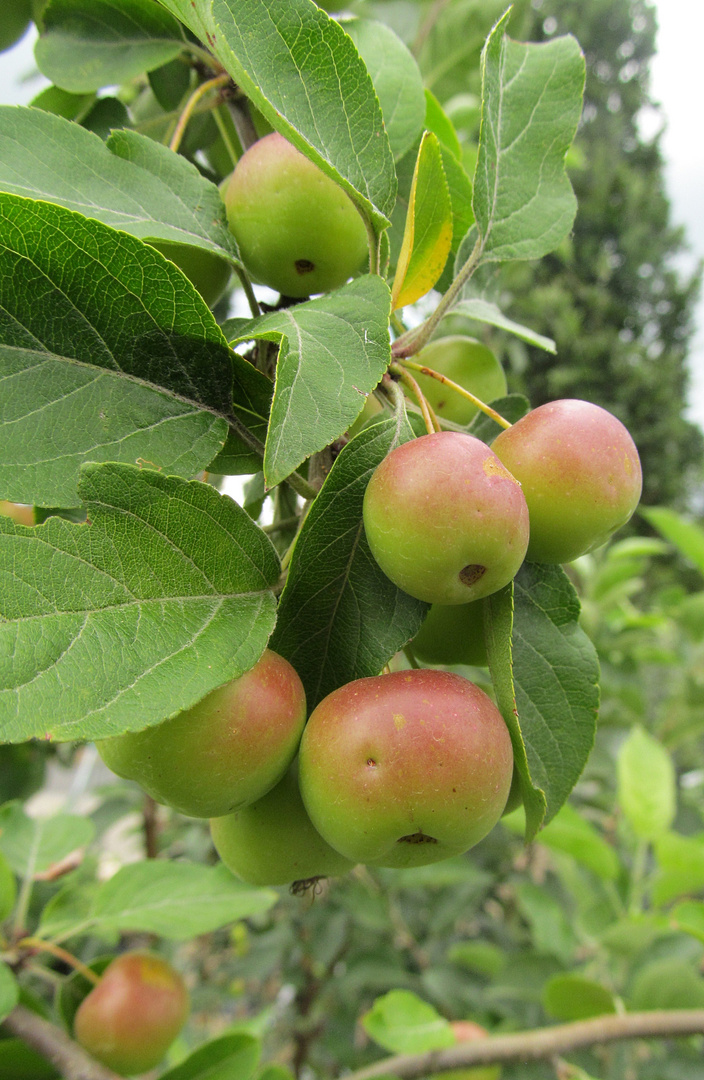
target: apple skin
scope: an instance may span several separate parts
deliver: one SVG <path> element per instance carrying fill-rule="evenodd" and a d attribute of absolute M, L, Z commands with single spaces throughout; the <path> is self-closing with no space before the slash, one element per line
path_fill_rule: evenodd
<path fill-rule="evenodd" d="M 0 515 L 7 517 L 22 525 L 31 527 L 35 525 L 35 516 L 33 506 L 23 504 L 19 504 L 3 500 L 0 500 Z"/>
<path fill-rule="evenodd" d="M 27 30 L 32 19 L 32 7 L 31 0 L 3 0 L 0 10 L 0 53 L 8 50 L 16 44 L 24 35 Z"/>
<path fill-rule="evenodd" d="M 79 1007 L 74 1022 L 74 1034 L 77 1041 L 99 1061 L 119 1074 L 127 1076 L 144 1072 L 158 1065 L 168 1048 L 184 1026 L 189 1012 L 189 996 L 181 976 L 163 958 L 147 952 L 129 952 L 117 957 L 106 969 L 98 985 L 88 994 Z"/>
<path fill-rule="evenodd" d="M 642 473 L 637 449 L 626 427 L 605 409 L 586 401 L 563 399 L 540 406 L 499 435 L 491 447 L 522 485 L 530 515 L 530 541 L 526 558 L 539 563 L 566 563 L 605 543 L 613 533 L 629 520 L 638 504 L 642 487 Z"/>
<path fill-rule="evenodd" d="M 464 604 L 495 592 L 512 580 L 524 559 L 528 541 L 528 511 L 521 487 L 486 444 L 468 434 L 445 431 L 420 437 L 395 448 L 374 471 L 365 493 L 363 515 L 366 535 L 373 555 L 385 574 L 400 588 L 420 600 L 446 605 Z"/>
<path fill-rule="evenodd" d="M 276 886 L 298 881 L 344 874 L 355 865 L 327 844 L 313 826 L 303 804 L 298 786 L 297 769 L 294 764 L 288 771 L 278 785 L 256 802 L 231 815 L 211 819 L 210 825 L 213 842 L 222 861 L 240 879 L 254 886 Z"/>
<path fill-rule="evenodd" d="M 481 601 L 451 606 L 433 604 L 420 630 L 407 648 L 420 663 L 441 665 L 460 664 L 475 666 L 486 666 L 488 662 L 483 625 L 483 616 Z"/>
<path fill-rule="evenodd" d="M 223 295 L 231 277 L 231 267 L 226 261 L 213 254 L 195 246 L 163 241 L 149 241 L 151 247 L 156 249 L 179 268 L 191 282 L 209 307 L 213 307 Z"/>
<path fill-rule="evenodd" d="M 254 279 L 290 297 L 300 298 L 338 288 L 353 274 L 360 270 L 368 251 L 366 231 L 361 217 L 344 191 L 276 131 L 255 142 L 245 153 L 224 187 L 224 197 L 230 229 L 236 237 L 244 264 Z"/>
<path fill-rule="evenodd" d="M 474 339 L 459 335 L 453 335 L 433 340 L 414 357 L 417 362 L 437 371 L 469 391 L 481 400 L 487 403 L 506 394 L 507 388 L 506 376 L 500 362 L 489 348 Z M 422 391 L 438 416 L 460 425 L 467 425 L 477 414 L 478 408 L 455 391 L 430 376 L 414 373 Z"/>
<path fill-rule="evenodd" d="M 356 680 L 331 693 L 314 709 L 304 732 L 299 755 L 299 780 L 302 797 L 313 824 L 329 844 L 351 860 L 376 866 L 401 867 L 424 865 L 463 853 L 482 839 L 501 818 L 511 784 L 513 757 L 509 733 L 498 709 L 477 686 L 455 674 L 426 668 Z"/>
<path fill-rule="evenodd" d="M 191 817 L 221 817 L 257 800 L 278 783 L 296 754 L 306 716 L 305 692 L 294 667 L 277 654 L 267 649 L 252 670 L 211 692 L 197 704 L 158 725 L 136 733 L 128 733 L 97 742 L 98 751 L 109 768 L 119 776 L 137 781 L 151 797 Z"/>

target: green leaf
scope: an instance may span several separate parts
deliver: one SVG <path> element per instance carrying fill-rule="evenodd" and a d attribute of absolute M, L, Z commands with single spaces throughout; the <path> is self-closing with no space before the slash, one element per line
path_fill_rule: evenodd
<path fill-rule="evenodd" d="M 580 604 L 574 589 L 564 571 L 558 566 L 525 563 L 516 576 L 513 633 L 513 673 L 519 717 L 533 783 L 544 791 L 547 802 L 546 820 L 553 818 L 565 801 L 581 774 L 594 742 L 599 696 L 599 665 L 594 646 L 579 625 Z"/>
<path fill-rule="evenodd" d="M 409 990 L 393 990 L 374 1001 L 373 1008 L 362 1016 L 362 1025 L 369 1036 L 386 1050 L 407 1054 L 417 1054 L 452 1046 L 456 1040 L 452 1027 L 434 1008 Z"/>
<path fill-rule="evenodd" d="M 455 128 L 432 91 L 425 89 L 425 96 L 426 111 L 425 116 L 425 128 L 435 134 L 442 146 L 448 149 L 457 160 L 461 160 L 461 146 Z"/>
<path fill-rule="evenodd" d="M 639 508 L 639 513 L 687 559 L 704 575 L 704 529 L 699 525 L 688 520 L 673 510 L 663 507 Z"/>
<path fill-rule="evenodd" d="M 480 53 L 488 32 L 506 7 L 505 0 L 455 0 L 440 9 L 438 17 L 422 45 L 419 56 L 419 62 L 425 83 L 441 101 L 446 101 L 460 90 L 467 91 L 468 72 L 475 73 L 478 67 Z"/>
<path fill-rule="evenodd" d="M 555 817 L 539 834 L 539 842 L 554 850 L 564 852 L 589 869 L 604 881 L 615 880 L 620 873 L 620 865 L 617 853 L 599 834 L 595 828 L 570 804 L 566 803 Z"/>
<path fill-rule="evenodd" d="M 279 576 L 278 558 L 269 540 L 238 505 L 206 483 L 189 483 L 125 465 L 87 465 L 79 484 L 91 524 L 77 525 L 55 517 L 31 529 L 0 518 L 0 569 L 4 582 L 0 628 L 0 720 L 3 742 L 21 741 L 36 736 L 58 739 L 100 738 L 149 727 L 196 703 L 211 690 L 250 669 L 261 655 L 275 622 L 275 601 L 270 589 Z"/>
<path fill-rule="evenodd" d="M 479 235 L 479 252 L 482 262 L 538 258 L 554 249 L 570 231 L 576 210 L 576 200 L 565 170 L 565 156 L 574 136 L 581 112 L 585 70 L 584 58 L 576 40 L 569 35 L 540 44 L 520 44 L 504 36 L 508 11 L 499 21 L 488 38 L 482 56 L 482 111 L 478 157 L 474 181 L 473 207 Z"/>
<path fill-rule="evenodd" d="M 676 929 L 691 935 L 704 944 L 704 903 L 700 901 L 686 901 L 677 905 L 670 913 L 669 917 L 671 925 Z"/>
<path fill-rule="evenodd" d="M 629 1007 L 634 1010 L 684 1009 L 704 1009 L 704 979 L 697 975 L 693 964 L 681 959 L 671 958 L 663 958 L 655 961 L 638 970 L 633 980 L 628 1000 Z"/>
<path fill-rule="evenodd" d="M 90 112 L 96 101 L 95 93 L 81 94 L 73 94 L 63 90 L 56 86 L 49 86 L 36 95 L 29 104 L 34 108 L 75 121 L 79 125 Z"/>
<path fill-rule="evenodd" d="M 133 238 L 59 207 L 2 193 L 0 197 L 0 226 L 3 236 L 0 265 L 0 493 L 9 500 L 48 506 L 76 507 L 79 470 L 84 461 L 116 460 L 148 464 L 172 473 L 191 476 L 208 465 L 224 442 L 232 398 L 232 358 L 212 314 L 183 274 L 157 252 Z M 252 370 L 240 357 L 236 363 Z"/>
<path fill-rule="evenodd" d="M 567 913 L 561 903 L 544 889 L 528 881 L 522 881 L 517 885 L 516 894 L 520 909 L 530 926 L 533 945 L 537 952 L 554 956 L 564 963 L 569 963 L 578 944 Z"/>
<path fill-rule="evenodd" d="M 421 142 L 415 167 L 403 240 L 392 291 L 392 306 L 394 310 L 413 303 L 428 292 L 440 277 L 450 251 L 453 233 L 450 195 L 444 170 L 440 145 L 435 135 L 426 131 Z"/>
<path fill-rule="evenodd" d="M 393 156 L 397 159 L 403 156 L 415 142 L 423 128 L 426 105 L 422 79 L 416 61 L 407 47 L 388 25 L 375 20 L 357 18 L 344 21 L 344 29 L 354 42 L 370 74 L 381 108 Z"/>
<path fill-rule="evenodd" d="M 274 486 L 284 479 L 309 455 L 323 448 L 343 434 L 360 413 L 367 395 L 379 382 L 391 359 L 389 331 L 389 289 L 379 276 L 366 275 L 321 298 L 267 314 L 242 326 L 238 324 L 233 344 L 257 338 L 281 343 L 264 462 L 264 472 L 268 486 Z"/>
<path fill-rule="evenodd" d="M 488 942 L 480 941 L 467 941 L 451 946 L 446 956 L 450 962 L 457 964 L 476 974 L 490 978 L 496 977 L 507 965 L 507 954 L 498 946 Z"/>
<path fill-rule="evenodd" d="M 512 424 L 523 417 L 529 411 L 530 405 L 527 398 L 520 394 L 510 394 L 489 403 L 493 409 Z M 498 435 L 504 429 L 489 416 L 479 411 L 474 418 L 468 428 L 469 433 L 490 445 Z"/>
<path fill-rule="evenodd" d="M 253 1075 L 258 1065 L 261 1049 L 260 1041 L 250 1034 L 238 1032 L 231 1034 L 227 1034 L 212 1040 L 199 1047 L 177 1066 L 160 1074 L 160 1080 L 249 1080 Z"/>
<path fill-rule="evenodd" d="M 0 923 L 4 921 L 13 910 L 16 899 L 17 890 L 15 876 L 6 858 L 2 853 L 2 834 L 0 834 Z M 2 820 L 2 810 L 0 810 L 0 820 Z"/>
<path fill-rule="evenodd" d="M 674 766 L 671 758 L 665 747 L 640 727 L 634 727 L 620 749 L 617 760 L 617 775 L 618 779 L 617 800 L 634 832 L 642 839 L 652 841 L 665 833 L 673 822 L 676 810 L 676 786 Z"/>
<path fill-rule="evenodd" d="M 464 168 L 447 147 L 441 144 L 440 148 L 444 173 L 447 181 L 452 213 L 452 241 L 450 251 L 451 256 L 456 254 L 464 237 L 474 223 L 474 216 L 472 208 L 472 186 L 471 181 Z M 439 286 L 441 288 L 445 275 L 452 275 L 452 259 L 449 259 Z"/>
<path fill-rule="evenodd" d="M 183 49 L 185 37 L 179 23 L 165 12 L 161 5 L 151 0 L 53 0 L 43 13 L 45 28 L 35 48 L 36 61 L 41 72 L 59 87 L 72 92 L 82 93 L 110 85 L 124 83 L 175 58 Z"/>
<path fill-rule="evenodd" d="M 106 144 L 98 136 L 70 121 L 35 108 L 0 107 L 0 139 L 4 150 L 0 159 L 0 190 L 55 203 L 143 239 L 155 239 L 194 245 L 226 258 L 237 259 L 237 246 L 227 224 L 224 205 L 216 186 L 205 179 L 189 161 L 156 142 L 133 131 L 115 130 Z"/>
<path fill-rule="evenodd" d="M 543 1005 L 548 1015 L 561 1022 L 568 1022 L 616 1012 L 616 1004 L 613 994 L 603 985 L 595 981 L 575 974 L 554 975 L 543 988 Z"/>
<path fill-rule="evenodd" d="M 269 0 L 162 0 L 163 5 L 185 23 L 210 49 L 239 86 L 274 127 L 342 187 L 373 221 L 377 230 L 384 228 L 395 201 L 396 187 L 393 159 L 376 93 L 362 59 L 342 27 L 308 0 L 295 0 L 274 4 Z"/>
<path fill-rule="evenodd" d="M 19 999 L 19 988 L 14 975 L 10 968 L 4 963 L 0 961 L 0 1023 L 4 1020 L 14 1008 Z"/>
<path fill-rule="evenodd" d="M 52 1065 L 43 1057 L 31 1049 L 21 1039 L 3 1038 L 0 1042 L 0 1080 L 60 1080 L 60 1075 Z"/>
<path fill-rule="evenodd" d="M 495 326 L 518 337 L 527 343 L 551 353 L 556 353 L 556 346 L 554 341 L 535 332 L 515 322 L 504 315 L 495 303 L 479 297 L 470 297 L 461 300 L 451 309 L 453 313 L 465 316 L 478 322 Z"/>
<path fill-rule="evenodd" d="M 700 892 L 704 887 L 704 843 L 700 838 L 683 836 L 677 833 L 665 833 L 657 838 L 655 846 L 658 869 L 652 887 L 652 899 L 655 904 L 664 905 L 681 896 Z"/>
<path fill-rule="evenodd" d="M 0 851 L 14 872 L 21 877 L 33 877 L 59 862 L 72 852 L 89 844 L 94 836 L 94 826 L 90 819 L 67 814 L 56 814 L 50 818 L 40 819 L 30 818 L 24 811 L 20 802 L 10 802 L 0 808 Z"/>
<path fill-rule="evenodd" d="M 526 841 L 532 840 L 543 822 L 546 810 L 546 800 L 544 792 L 535 785 L 531 776 L 521 724 L 517 709 L 513 673 L 513 652 L 512 637 L 514 614 L 514 584 L 512 583 L 482 601 L 485 640 L 490 671 L 498 706 L 507 725 L 511 737 L 515 767 L 520 775 L 521 796 L 525 812 L 525 825 Z"/>
<path fill-rule="evenodd" d="M 398 590 L 377 565 L 369 549 L 363 529 L 362 510 L 365 489 L 372 472 L 395 446 L 413 437 L 407 423 L 391 419 L 362 431 L 341 452 L 310 510 L 296 542 L 280 604 L 276 629 L 271 646 L 293 664 L 304 684 L 309 710 L 336 688 L 356 678 L 376 675 L 395 652 L 417 633 L 429 606 Z"/>
<path fill-rule="evenodd" d="M 222 864 L 212 867 L 187 862 L 151 860 L 127 865 L 99 887 L 83 917 L 69 927 L 64 919 L 60 931 L 62 939 L 89 932 L 134 931 L 156 934 L 172 940 L 185 941 L 198 935 L 211 932 L 229 923 L 268 910 L 279 898 L 273 890 L 253 889 L 238 881 Z M 44 936 L 57 935 L 57 925 L 53 920 L 41 918 L 40 931 Z"/>

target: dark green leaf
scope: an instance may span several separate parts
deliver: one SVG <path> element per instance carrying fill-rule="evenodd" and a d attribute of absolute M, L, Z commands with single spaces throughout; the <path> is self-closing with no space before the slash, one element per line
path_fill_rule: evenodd
<path fill-rule="evenodd" d="M 529 881 L 521 881 L 516 890 L 519 907 L 530 926 L 533 946 L 537 952 L 555 956 L 564 963 L 569 963 L 578 944 L 567 913 L 561 903 L 545 889 L 538 886 Z"/>
<path fill-rule="evenodd" d="M 512 424 L 523 417 L 529 410 L 530 406 L 527 398 L 519 394 L 511 394 L 489 403 L 493 409 Z M 489 444 L 501 433 L 502 427 L 486 414 L 479 412 L 473 420 L 468 429 L 469 433 Z"/>
<path fill-rule="evenodd" d="M 286 477 L 309 455 L 323 448 L 343 434 L 360 413 L 367 395 L 379 382 L 391 359 L 388 323 L 390 307 L 389 289 L 379 276 L 367 275 L 322 298 L 270 313 L 237 328 L 233 343 L 259 338 L 281 343 L 264 463 L 264 471 L 268 486 L 274 486 Z"/>
<path fill-rule="evenodd" d="M 332 690 L 356 678 L 376 675 L 395 652 L 416 634 L 429 607 L 397 589 L 378 566 L 369 549 L 363 529 L 362 508 L 365 489 L 373 470 L 395 446 L 413 436 L 406 424 L 389 419 L 361 432 L 340 454 L 313 505 L 296 542 L 286 585 L 282 594 L 272 647 L 293 663 L 304 684 L 310 710 Z"/>
<path fill-rule="evenodd" d="M 0 629 L 0 729 L 4 742 L 22 741 L 36 735 L 55 739 L 100 738 L 148 727 L 194 704 L 212 689 L 248 670 L 259 659 L 275 622 L 275 601 L 270 589 L 279 573 L 278 557 L 268 539 L 237 504 L 207 484 L 189 483 L 125 465 L 87 465 L 79 487 L 88 510 L 90 525 L 76 525 L 55 517 L 33 528 L 19 526 L 1 517 L 0 571 L 4 581 Z"/>
<path fill-rule="evenodd" d="M 382 114 L 370 77 L 351 40 L 340 25 L 308 0 L 293 0 L 274 4 L 267 0 L 162 0 L 163 4 L 201 38 L 270 123 L 348 192 L 375 222 L 378 229 L 382 229 L 394 204 L 396 188 L 393 158 L 383 124 Z"/>
<path fill-rule="evenodd" d="M 547 1014 L 559 1021 L 566 1022 L 587 1019 L 594 1016 L 616 1013 L 616 1004 L 613 994 L 602 984 L 575 974 L 555 975 L 543 988 L 543 1004 Z"/>
<path fill-rule="evenodd" d="M 19 997 L 19 989 L 14 975 L 10 968 L 0 960 L 0 1022 L 5 1019 L 14 1008 L 18 1001 Z"/>
<path fill-rule="evenodd" d="M 52 1065 L 43 1057 L 31 1049 L 20 1039 L 3 1038 L 0 1042 L 0 1080 L 59 1080 L 60 1075 Z"/>
<path fill-rule="evenodd" d="M 123 83 L 174 58 L 183 48 L 185 36 L 178 22 L 167 14 L 160 5 L 152 0 L 53 0 L 44 13 L 44 30 L 35 50 L 37 63 L 42 73 L 63 89 L 79 93 L 96 90 L 104 86 Z"/>

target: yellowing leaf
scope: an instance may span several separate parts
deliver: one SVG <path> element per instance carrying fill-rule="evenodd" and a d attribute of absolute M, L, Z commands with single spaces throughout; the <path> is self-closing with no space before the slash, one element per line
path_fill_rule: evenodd
<path fill-rule="evenodd" d="M 413 178 L 404 235 L 392 292 L 392 306 L 394 310 L 416 301 L 430 290 L 441 275 L 451 248 L 453 233 L 451 200 L 442 160 L 440 144 L 435 134 L 426 131 L 421 142 Z"/>

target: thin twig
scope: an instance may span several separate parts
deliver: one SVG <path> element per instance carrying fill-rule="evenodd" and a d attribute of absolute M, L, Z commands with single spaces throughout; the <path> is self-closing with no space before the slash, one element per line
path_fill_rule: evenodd
<path fill-rule="evenodd" d="M 445 8 L 448 7 L 451 0 L 435 0 L 428 14 L 419 29 L 411 48 L 413 55 L 417 58 L 424 44 Z"/>
<path fill-rule="evenodd" d="M 223 87 L 232 80 L 227 72 L 210 79 L 198 86 L 190 96 L 179 118 L 178 123 L 169 143 L 169 147 L 172 151 L 177 152 L 188 124 L 195 108 L 203 97 L 212 90 Z"/>
<path fill-rule="evenodd" d="M 246 100 L 242 99 L 228 101 L 229 111 L 237 134 L 244 152 L 258 140 L 258 135 L 250 114 L 248 108 Z"/>
<path fill-rule="evenodd" d="M 16 944 L 18 948 L 47 952 L 74 969 L 95 986 L 100 982 L 100 976 L 67 950 L 42 938 L 30 936 L 22 939 Z"/>
<path fill-rule="evenodd" d="M 513 1061 L 524 1062 L 555 1057 L 579 1049 L 627 1039 L 679 1037 L 704 1033 L 704 1009 L 698 1010 L 663 1010 L 602 1016 L 583 1021 L 461 1042 L 449 1048 L 416 1055 L 393 1055 L 363 1069 L 346 1074 L 345 1080 L 368 1080 L 383 1076 L 392 1076 L 402 1080 L 410 1080 L 441 1072 L 473 1066 Z"/>
<path fill-rule="evenodd" d="M 409 372 L 398 364 L 391 364 L 391 371 L 398 376 L 399 380 L 405 384 L 413 394 L 419 405 L 428 434 L 432 434 L 440 431 L 440 426 L 434 413 L 417 382 Z"/>
<path fill-rule="evenodd" d="M 426 375 L 440 382 L 474 404 L 477 408 L 505 429 L 514 426 L 490 406 L 461 386 L 433 369 L 405 358 L 400 364 Z"/>
<path fill-rule="evenodd" d="M 59 1028 L 24 1006 L 18 1004 L 4 1021 L 5 1028 L 40 1054 L 56 1068 L 66 1080 L 120 1080 L 119 1076 L 111 1070 L 100 1064 Z"/>

